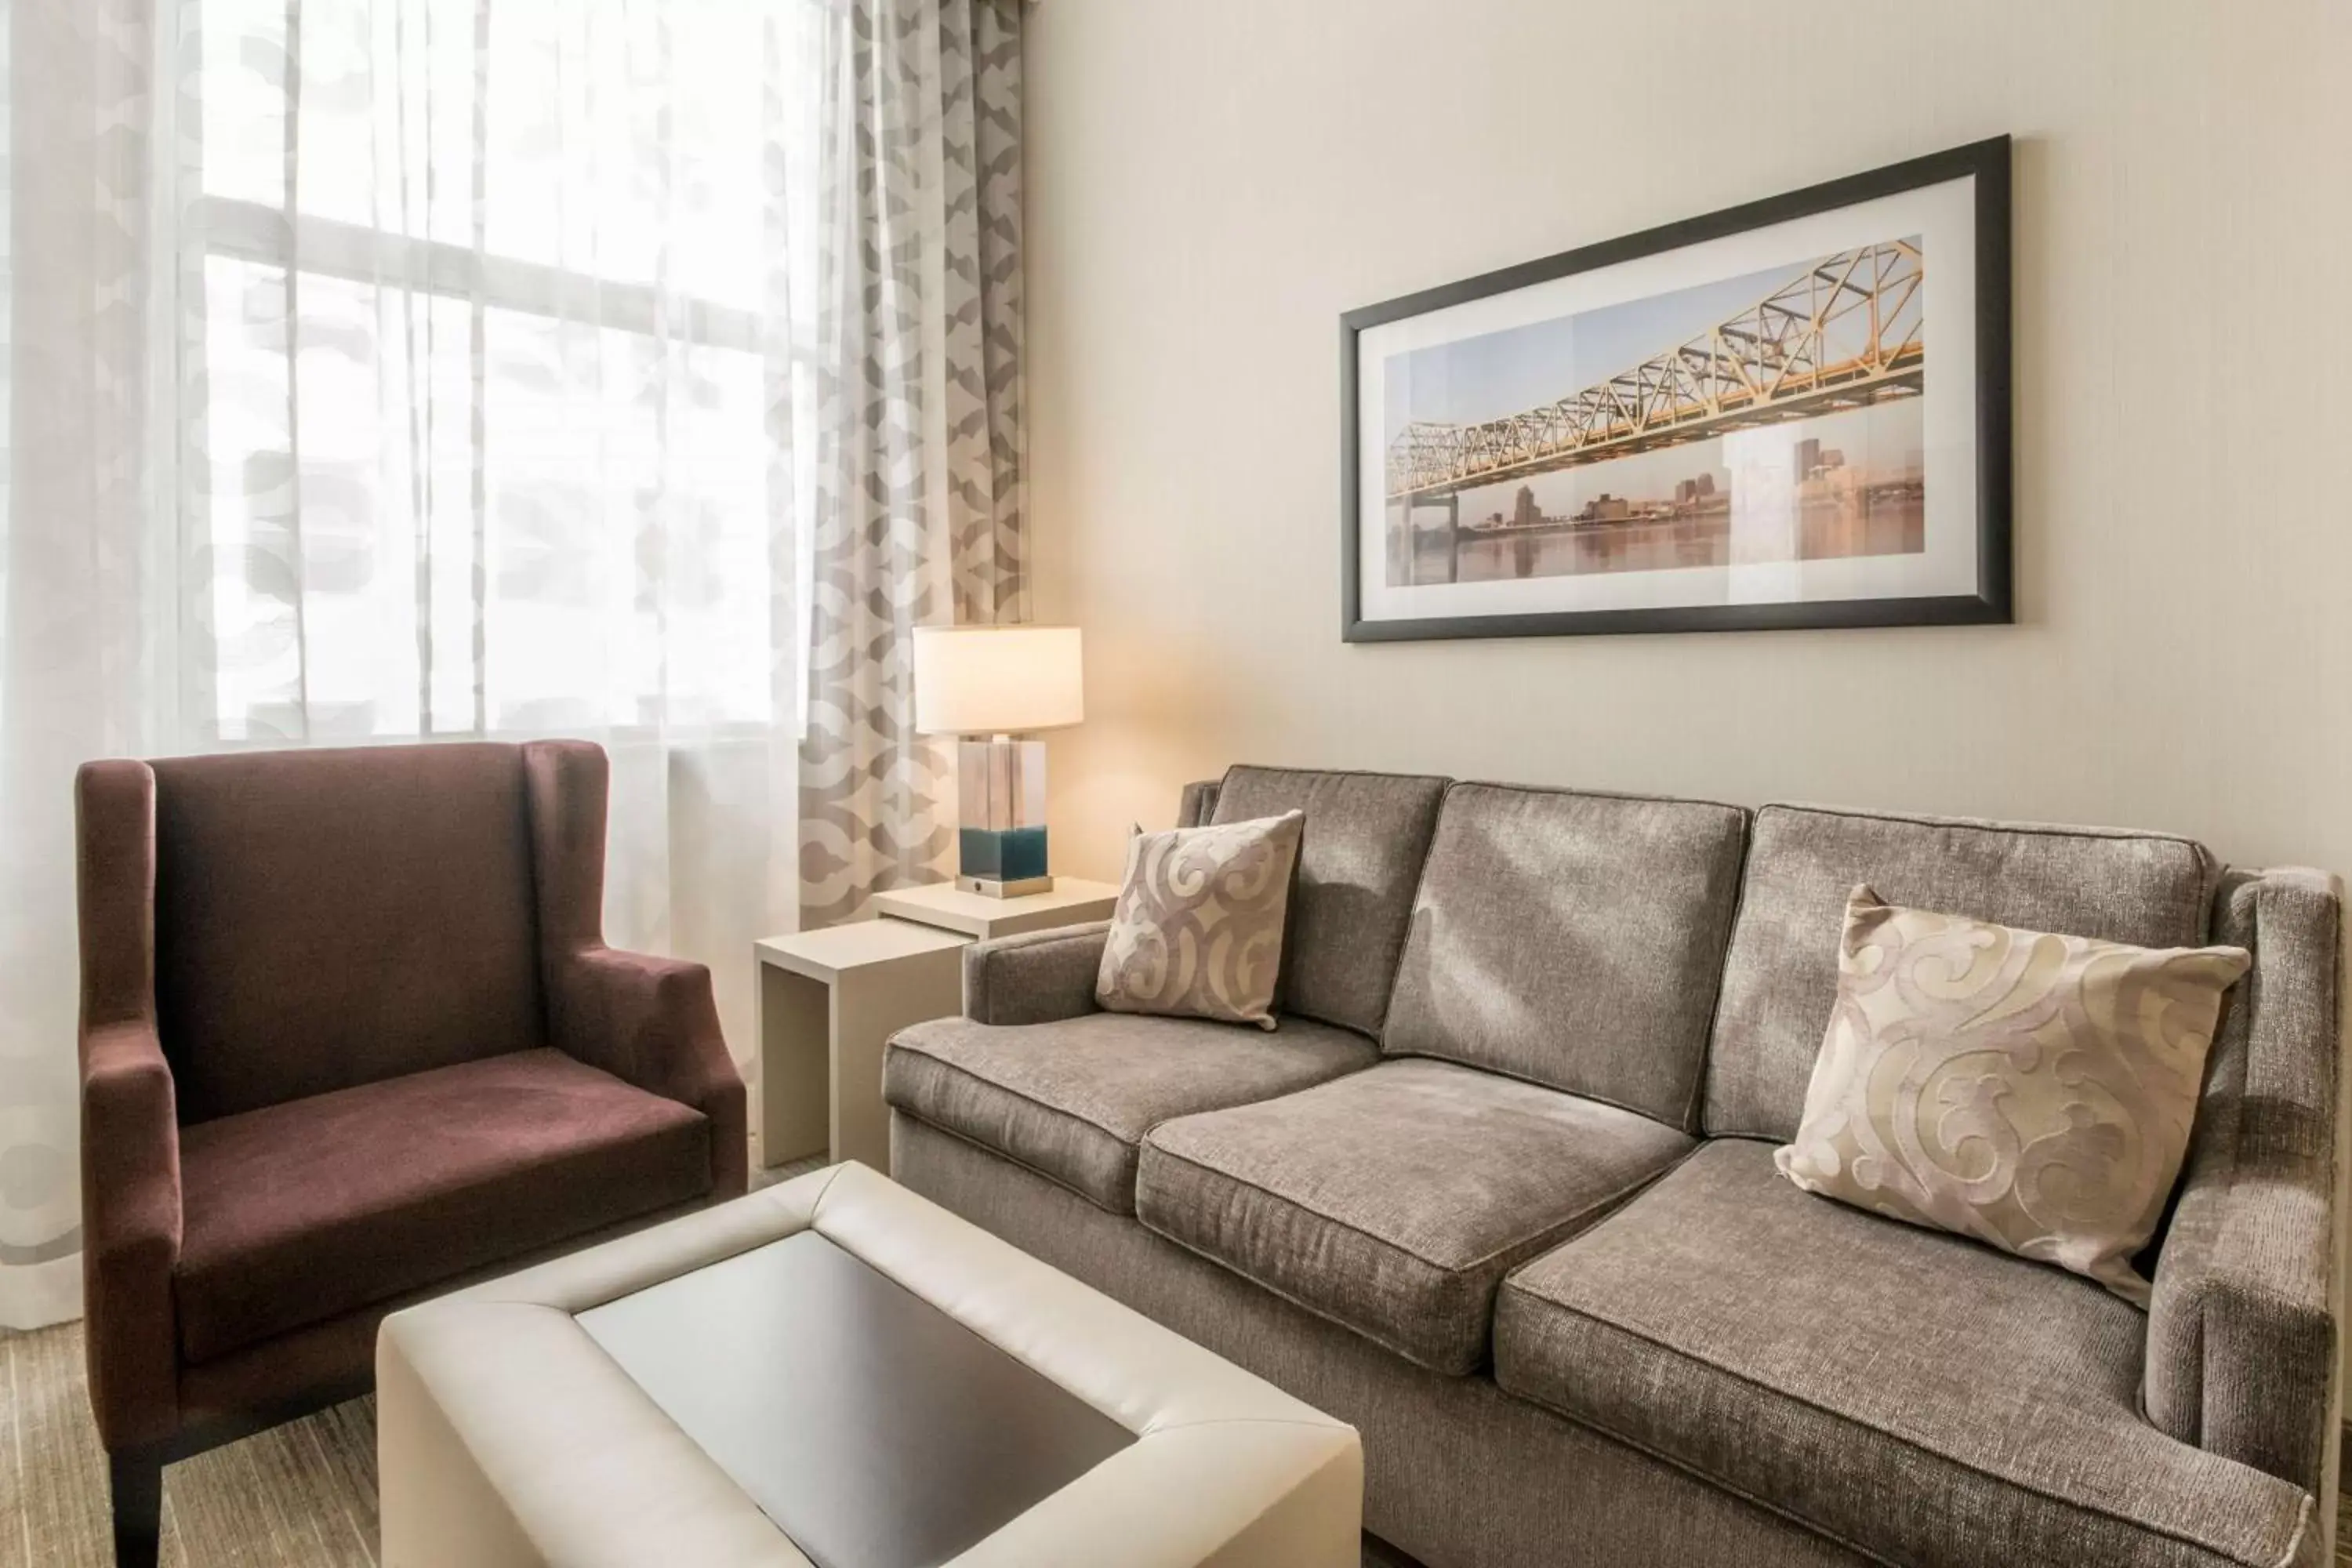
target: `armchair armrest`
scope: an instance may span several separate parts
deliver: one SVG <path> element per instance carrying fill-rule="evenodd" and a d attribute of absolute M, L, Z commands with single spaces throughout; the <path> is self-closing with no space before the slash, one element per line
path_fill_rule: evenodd
<path fill-rule="evenodd" d="M 640 1089 L 692 1107 L 711 1121 L 714 1197 L 740 1196 L 746 1189 L 748 1175 L 746 1089 L 724 1042 L 709 968 L 699 963 L 615 950 L 600 945 L 574 950 L 551 963 L 551 1010 L 557 1048 Z"/>
<path fill-rule="evenodd" d="M 709 970 L 699 963 L 611 949 L 603 941 L 604 852 L 609 779 L 607 760 L 601 748 L 581 741 L 529 742 L 522 749 L 530 826 L 542 972 L 554 1047 L 639 1089 L 693 1107 L 711 1122 L 714 1198 L 740 1195 L 747 1189 L 748 1161 L 746 1090 L 723 1038 Z"/>
<path fill-rule="evenodd" d="M 174 1082 L 156 1029 L 153 991 L 154 778 L 143 762 L 115 760 L 85 764 L 75 780 L 81 1023 L 79 1034 L 86 1351 L 92 1408 L 103 1444 L 112 1452 L 161 1441 L 178 1429 L 177 1334 L 172 1283 L 183 1240 L 183 1212 Z"/>
<path fill-rule="evenodd" d="M 975 1022 L 991 1025 L 1025 1025 L 1075 1017 L 1097 1009 L 1094 994 L 1109 929 L 1108 921 L 981 942 L 966 949 L 963 957 L 965 1014 Z"/>
<path fill-rule="evenodd" d="M 86 1030 L 81 1039 L 81 1146 L 87 1362 L 92 1406 L 104 1445 L 113 1451 L 163 1439 L 177 1429 L 177 1340 L 172 1282 L 182 1246 L 183 1215 L 173 1082 L 153 1028 L 142 1019 Z"/>
<path fill-rule="evenodd" d="M 2247 947 L 2256 959 L 2216 1037 L 2183 1184 L 2156 1264 L 2143 1394 L 2149 1419 L 2171 1436 L 2319 1493 L 2338 1364 L 2334 1223 L 2341 887 L 2333 878 L 2308 870 L 2231 873 L 2217 894 L 2214 940 Z"/>

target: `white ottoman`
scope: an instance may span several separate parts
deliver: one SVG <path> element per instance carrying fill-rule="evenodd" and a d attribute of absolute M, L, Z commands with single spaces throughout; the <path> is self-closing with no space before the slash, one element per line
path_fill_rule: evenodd
<path fill-rule="evenodd" d="M 798 1568 L 1356 1568 L 1360 1557 L 1361 1453 L 1355 1431 L 859 1165 L 848 1163 L 393 1316 L 377 1343 L 382 1540 L 386 1568 L 642 1567 Z"/>

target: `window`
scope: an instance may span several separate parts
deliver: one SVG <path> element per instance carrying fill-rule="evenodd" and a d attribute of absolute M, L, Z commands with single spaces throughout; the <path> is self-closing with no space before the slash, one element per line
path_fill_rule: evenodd
<path fill-rule="evenodd" d="M 793 126 L 806 0 L 689 0 L 658 6 L 515 0 L 182 0 L 194 74 L 183 139 L 194 176 L 183 232 L 184 483 L 210 656 L 205 700 L 223 741 L 793 721 L 801 580 L 790 455 L 813 364 L 788 301 L 813 297 L 784 220 L 814 182 L 813 136 Z"/>

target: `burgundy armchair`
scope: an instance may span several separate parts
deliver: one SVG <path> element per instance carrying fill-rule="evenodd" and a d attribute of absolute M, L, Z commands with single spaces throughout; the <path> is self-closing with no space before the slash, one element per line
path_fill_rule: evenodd
<path fill-rule="evenodd" d="M 600 934 L 607 763 L 595 745 L 557 742 L 409 746 L 90 763 L 78 777 L 85 1270 L 89 1396 L 111 1468 L 117 1563 L 155 1561 L 164 1464 L 368 1389 L 376 1322 L 392 1310 L 455 1285 L 745 1190 L 746 1094 L 720 1035 L 708 970 L 697 964 L 610 950 Z"/>

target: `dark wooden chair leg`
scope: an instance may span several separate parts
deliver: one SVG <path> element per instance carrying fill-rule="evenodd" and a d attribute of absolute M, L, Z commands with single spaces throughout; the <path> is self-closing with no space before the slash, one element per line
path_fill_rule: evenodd
<path fill-rule="evenodd" d="M 152 1448 L 110 1454 L 111 1504 L 116 1568 L 156 1568 L 160 1549 L 163 1459 Z"/>

